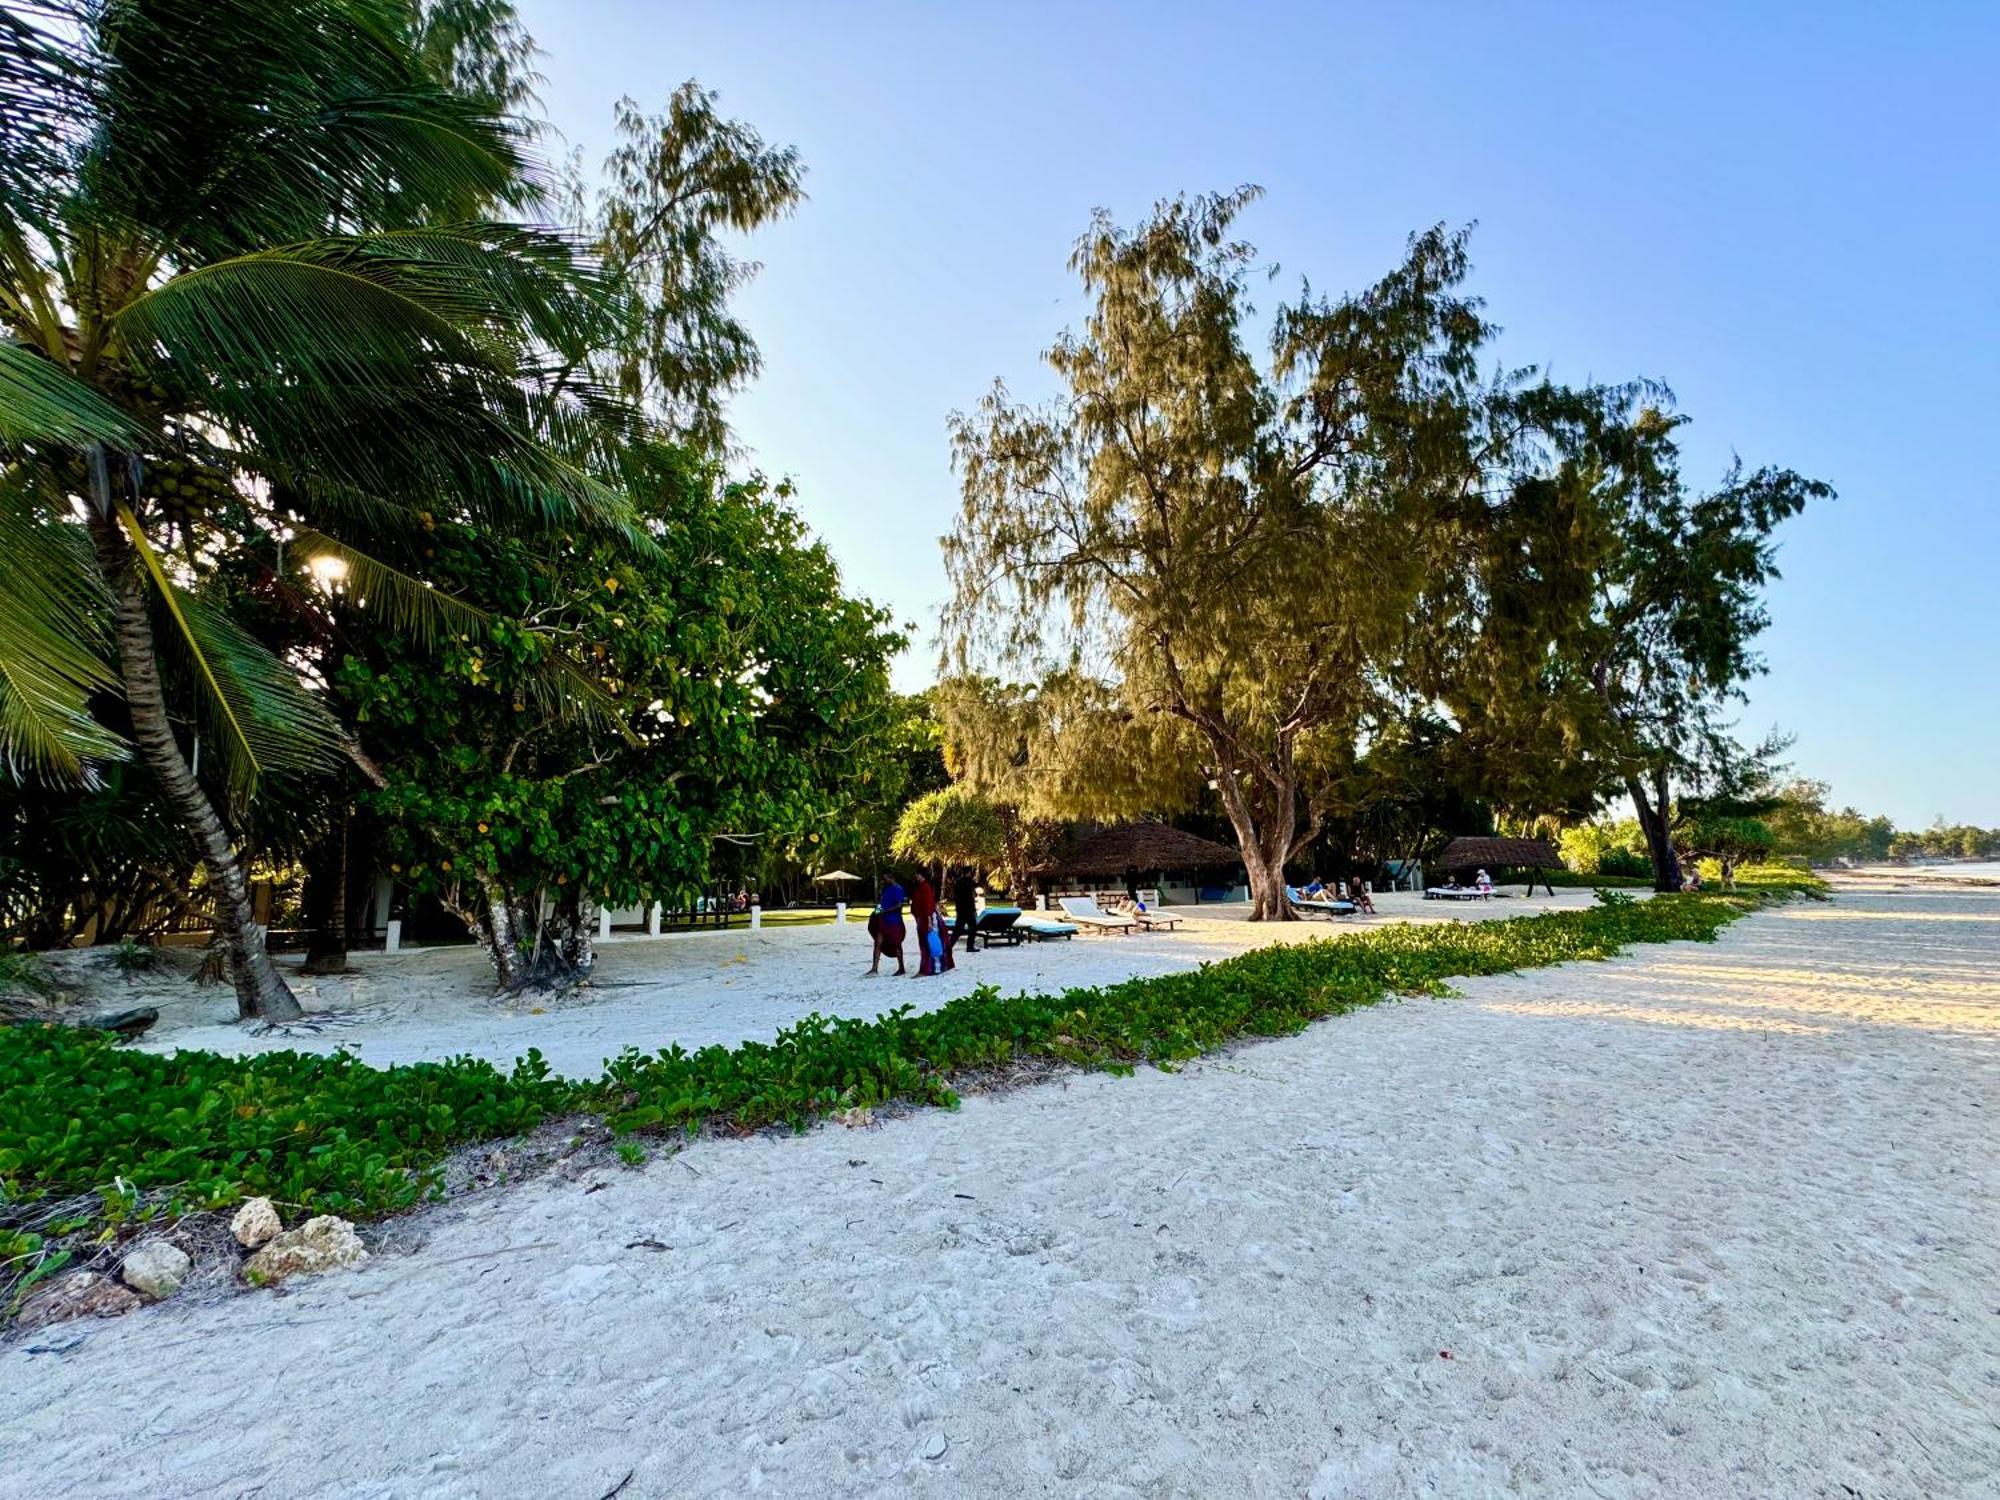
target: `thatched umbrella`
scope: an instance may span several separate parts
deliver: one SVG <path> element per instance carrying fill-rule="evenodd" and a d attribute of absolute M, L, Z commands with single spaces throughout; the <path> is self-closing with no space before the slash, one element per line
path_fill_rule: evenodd
<path fill-rule="evenodd" d="M 841 900 L 846 900 L 846 884 L 858 881 L 863 877 L 851 872 L 836 870 L 817 874 L 811 877 L 814 884 L 839 884 L 841 888 L 838 893 Z"/>

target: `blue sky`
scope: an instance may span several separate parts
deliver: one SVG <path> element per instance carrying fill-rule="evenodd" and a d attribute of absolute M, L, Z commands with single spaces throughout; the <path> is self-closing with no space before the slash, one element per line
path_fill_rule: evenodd
<path fill-rule="evenodd" d="M 2000 114 L 1994 104 L 2000 4 L 1568 5 L 792 4 L 521 0 L 544 51 L 545 105 L 566 138 L 600 157 L 619 93 L 654 109 L 688 76 L 722 92 L 724 109 L 804 153 L 811 202 L 749 247 L 765 268 L 740 303 L 767 359 L 764 377 L 734 405 L 737 432 L 760 468 L 798 480 L 802 509 L 839 556 L 851 584 L 922 627 L 902 681 L 925 682 L 943 579 L 935 543 L 956 506 L 944 421 L 1001 375 L 1024 394 L 1044 388 L 1038 354 L 1081 310 L 1066 255 L 1096 205 L 1129 220 L 1173 192 L 1260 183 L 1268 195 L 1242 223 L 1292 291 L 1302 274 L 1322 290 L 1357 288 L 1391 265 L 1412 228 L 1477 220 L 1475 283 L 1504 332 L 1499 354 L 1573 380 L 1660 377 L 1695 421 L 1686 434 L 1689 478 L 1716 478 L 1734 453 L 1832 481 L 1842 498 L 1786 531 L 1767 659 L 1742 727 L 1795 732 L 1794 763 L 1846 800 L 1918 827 L 1936 817 L 2000 825 L 2000 518 L 1994 477 L 2000 425 Z"/>

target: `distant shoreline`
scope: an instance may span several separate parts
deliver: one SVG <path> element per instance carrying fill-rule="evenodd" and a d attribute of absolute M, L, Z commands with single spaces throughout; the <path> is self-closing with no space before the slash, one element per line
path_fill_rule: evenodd
<path fill-rule="evenodd" d="M 1918 862 L 1885 862 L 1853 867 L 1828 866 L 1815 872 L 1831 879 L 1873 879 L 1896 878 L 1916 881 L 1939 886 L 2000 887 L 2000 860 L 1937 859 Z"/>

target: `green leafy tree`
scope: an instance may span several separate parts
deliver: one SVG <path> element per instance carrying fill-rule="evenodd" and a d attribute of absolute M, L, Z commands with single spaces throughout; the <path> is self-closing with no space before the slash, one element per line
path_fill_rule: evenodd
<path fill-rule="evenodd" d="M 1659 890 L 1679 889 L 1681 876 L 1673 835 L 1677 795 L 1729 799 L 1769 777 L 1782 740 L 1747 749 L 1734 738 L 1728 715 L 1744 698 L 1743 685 L 1765 669 L 1754 643 L 1770 623 L 1762 590 L 1778 574 L 1773 533 L 1782 522 L 1833 494 L 1831 487 L 1784 469 L 1732 467 L 1719 488 L 1692 494 L 1681 477 L 1676 433 L 1687 419 L 1665 412 L 1648 391 L 1633 389 L 1633 408 L 1576 433 L 1554 482 L 1561 496 L 1549 509 L 1566 524 L 1543 528 L 1533 564 L 1547 585 L 1537 624 L 1570 742 L 1605 781 L 1629 795 Z"/>
<path fill-rule="evenodd" d="M 606 159 L 594 194 L 572 162 L 568 188 L 572 212 L 610 280 L 622 288 L 624 319 L 613 338 L 591 356 L 591 369 L 602 383 L 643 404 L 677 441 L 717 451 L 727 443 L 726 397 L 757 373 L 760 361 L 754 338 L 730 307 L 730 297 L 758 268 L 730 253 L 723 236 L 744 234 L 792 211 L 803 199 L 803 168 L 795 148 L 771 146 L 748 125 L 720 115 L 717 95 L 690 81 L 675 90 L 663 112 L 649 116 L 629 97 L 615 106 L 616 145 Z"/>
<path fill-rule="evenodd" d="M 565 986 L 589 975 L 596 906 L 683 901 L 706 882 L 718 842 L 804 859 L 849 817 L 858 766 L 870 763 L 901 717 L 886 665 L 902 642 L 880 610 L 843 594 L 836 566 L 779 493 L 760 483 L 724 485 L 710 465 L 660 445 L 636 446 L 623 473 L 651 546 L 638 552 L 614 536 L 581 537 L 557 554 L 468 526 L 439 527 L 433 573 L 493 610 L 489 631 L 449 642 L 436 658 L 396 638 L 363 639 L 332 675 L 387 783 L 362 798 L 384 821 L 395 874 L 413 889 L 438 894 L 488 951 L 503 990 Z M 619 710 L 605 722 L 562 722 L 537 711 L 531 693 L 553 652 L 591 662 Z"/>
<path fill-rule="evenodd" d="M 995 805 L 965 787 L 956 784 L 930 793 L 912 802 L 899 819 L 892 850 L 900 858 L 941 866 L 971 866 L 983 872 L 999 863 L 1006 853 L 1007 832 L 1001 811 Z"/>
<path fill-rule="evenodd" d="M 1337 300 L 1304 295 L 1274 312 L 1269 360 L 1253 357 L 1246 335 L 1254 251 L 1229 236 L 1253 189 L 1168 202 L 1130 231 L 1099 215 L 1071 258 L 1093 303 L 1084 328 L 1047 351 L 1064 393 L 1039 408 L 1017 403 L 1001 386 L 953 426 L 964 506 L 945 553 L 955 595 L 946 620 L 956 670 L 988 670 L 1032 684 L 1031 704 L 982 728 L 968 720 L 968 739 L 1030 744 L 1022 779 L 1033 812 L 1061 816 L 1119 816 L 1184 808 L 1212 789 L 1236 832 L 1259 919 L 1290 919 L 1282 871 L 1332 816 L 1360 805 L 1343 794 L 1367 745 L 1436 696 L 1412 666 L 1442 602 L 1467 592 L 1463 537 L 1494 489 L 1534 454 L 1526 436 L 1549 419 L 1575 420 L 1567 392 L 1482 381 L 1478 360 L 1491 329 L 1461 285 L 1467 273 L 1466 237 L 1435 230 L 1413 237 L 1405 261 L 1369 289 Z"/>
<path fill-rule="evenodd" d="M 246 808 L 266 777 L 324 772 L 347 751 L 339 727 L 292 671 L 202 597 L 203 566 L 252 535 L 292 542 L 291 558 L 337 557 L 361 597 L 399 630 L 478 629 L 476 617 L 366 550 L 410 532 L 429 512 L 498 527 L 619 521 L 617 498 L 585 474 L 615 413 L 610 402 L 561 372 L 616 324 L 613 300 L 560 237 L 491 217 L 526 205 L 535 192 L 517 127 L 437 73 L 418 47 L 420 13 L 399 0 L 119 0 L 49 0 L 8 15 L 0 76 L 0 226 L 0 684 L 0 742 L 15 762 L 79 780 L 103 762 L 136 752 L 200 854 L 242 1014 L 282 1019 L 300 1014 L 254 919 L 238 836 Z M 106 691 L 122 697 L 130 740 L 91 710 Z M 176 720 L 201 726 L 201 772 Z"/>

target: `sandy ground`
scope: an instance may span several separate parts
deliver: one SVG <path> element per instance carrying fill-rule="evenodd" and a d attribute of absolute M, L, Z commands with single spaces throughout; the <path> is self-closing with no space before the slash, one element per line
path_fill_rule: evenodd
<path fill-rule="evenodd" d="M 294 1290 L 64 1327 L 0 1351 L 0 1495 L 13 1496 L 1231 1496 L 1970 1497 L 1997 1493 L 2000 1396 L 2000 892 L 1882 893 L 1850 884 L 1836 904 L 1792 907 L 1737 924 L 1716 944 L 1652 948 L 1615 962 L 1466 982 L 1461 998 L 1387 1004 L 1170 1074 L 1077 1078 L 863 1128 L 697 1145 L 676 1158 L 485 1194 L 433 1213 L 422 1249 Z"/>
<path fill-rule="evenodd" d="M 371 1064 L 386 1065 L 469 1054 L 507 1065 L 536 1047 L 559 1074 L 596 1078 L 605 1059 L 630 1046 L 648 1052 L 676 1043 L 688 1048 L 768 1038 L 809 1014 L 873 1016 L 896 1004 L 931 1009 L 984 983 L 1008 993 L 1050 991 L 1184 969 L 1274 940 L 1303 940 L 1395 921 L 1486 920 L 1592 905 L 1592 892 L 1568 890 L 1530 901 L 1518 889 L 1490 902 L 1441 903 L 1403 892 L 1380 897 L 1378 918 L 1305 921 L 1276 928 L 1244 921 L 1249 907 L 1171 908 L 1167 914 L 1188 918 L 1179 930 L 981 949 L 945 975 L 922 979 L 866 978 L 870 944 L 862 923 L 612 939 L 604 945 L 591 988 L 562 1000 L 495 1001 L 490 967 L 476 948 L 466 946 L 355 956 L 353 975 L 328 979 L 293 976 L 308 1011 L 346 1013 L 334 1024 L 314 1017 L 304 1025 L 256 1034 L 236 1025 L 234 995 L 223 986 L 195 986 L 176 973 L 126 980 L 98 973 L 91 992 L 103 1009 L 156 1004 L 163 1017 L 142 1045 L 158 1052 L 184 1047 L 239 1053 L 289 1048 L 325 1051 L 347 1046 Z M 103 962 L 103 950 L 78 961 Z"/>

